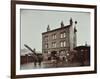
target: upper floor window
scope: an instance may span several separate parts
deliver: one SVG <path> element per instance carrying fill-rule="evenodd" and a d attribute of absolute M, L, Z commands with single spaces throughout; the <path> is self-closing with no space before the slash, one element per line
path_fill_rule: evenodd
<path fill-rule="evenodd" d="M 56 34 L 53 34 L 52 37 L 54 39 L 56 39 Z"/>
<path fill-rule="evenodd" d="M 63 47 L 63 42 L 60 42 L 60 46 Z"/>
<path fill-rule="evenodd" d="M 48 44 L 49 43 L 45 44 L 45 48 L 48 48 Z"/>
<path fill-rule="evenodd" d="M 52 47 L 55 48 L 56 48 L 56 42 L 52 42 Z"/>
<path fill-rule="evenodd" d="M 63 33 L 61 33 L 60 36 L 60 38 L 63 38 Z"/>
<path fill-rule="evenodd" d="M 66 41 L 61 41 L 60 44 L 61 47 L 66 47 Z"/>
<path fill-rule="evenodd" d="M 64 31 L 63 35 L 64 39 L 66 37 L 66 33 Z"/>
<path fill-rule="evenodd" d="M 44 39 L 46 41 L 48 41 L 48 36 L 45 36 Z"/>
<path fill-rule="evenodd" d="M 65 38 L 66 37 L 66 33 L 64 32 L 63 32 L 60 34 L 60 38 Z"/>
<path fill-rule="evenodd" d="M 63 41 L 63 45 L 65 48 L 66 44 L 66 43 L 67 42 Z"/>

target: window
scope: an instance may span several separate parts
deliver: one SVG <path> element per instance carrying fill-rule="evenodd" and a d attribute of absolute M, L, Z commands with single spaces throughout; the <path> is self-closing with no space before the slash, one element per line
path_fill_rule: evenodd
<path fill-rule="evenodd" d="M 49 43 L 45 44 L 45 48 L 48 48 L 48 44 Z"/>
<path fill-rule="evenodd" d="M 66 44 L 66 43 L 67 42 L 63 41 L 63 45 L 65 48 Z"/>
<path fill-rule="evenodd" d="M 63 35 L 64 39 L 66 37 L 66 33 L 64 31 Z"/>
<path fill-rule="evenodd" d="M 63 42 L 60 42 L 60 46 L 63 47 Z"/>
<path fill-rule="evenodd" d="M 62 34 L 61 32 L 60 37 L 63 38 L 63 33 Z"/>
<path fill-rule="evenodd" d="M 56 34 L 53 34 L 52 37 L 54 39 L 56 39 Z"/>
<path fill-rule="evenodd" d="M 52 47 L 55 48 L 56 48 L 56 42 L 52 42 Z"/>
<path fill-rule="evenodd" d="M 66 47 L 66 41 L 61 41 L 60 44 L 61 47 Z"/>
<path fill-rule="evenodd" d="M 48 40 L 48 36 L 45 36 L 44 39 L 47 43 Z"/>
<path fill-rule="evenodd" d="M 60 34 L 60 38 L 65 38 L 66 37 L 66 33 L 64 32 Z"/>

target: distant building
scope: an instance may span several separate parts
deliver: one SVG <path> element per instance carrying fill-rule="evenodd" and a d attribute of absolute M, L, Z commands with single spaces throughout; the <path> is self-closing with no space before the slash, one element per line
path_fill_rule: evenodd
<path fill-rule="evenodd" d="M 76 55 L 77 53 L 77 58 L 76 56 L 74 60 L 78 59 L 76 60 L 81 63 L 82 66 L 87 65 L 87 66 L 90 65 L 90 45 L 89 47 L 86 43 L 85 46 L 78 46 L 73 49 L 77 51 Z"/>
<path fill-rule="evenodd" d="M 34 56 L 33 52 L 27 49 L 21 49 L 20 57 L 21 59 L 20 63 L 21 65 L 27 63 L 34 62 Z M 38 51 L 37 52 L 35 48 L 33 51 L 35 52 L 37 56 L 41 55 L 42 57 L 42 52 Z"/>
<path fill-rule="evenodd" d="M 77 21 L 73 22 L 72 17 L 70 20 L 70 24 L 68 25 L 64 25 L 62 20 L 61 25 L 61 27 L 56 29 L 50 30 L 50 26 L 48 24 L 47 28 L 47 32 L 42 33 L 42 52 L 44 56 L 45 59 L 49 57 L 47 56 L 54 55 L 60 55 L 58 56 L 63 57 L 69 54 L 67 53 L 72 50 L 74 49 L 72 48 L 75 48 L 77 44 L 77 40 L 76 33 L 77 32 L 76 27 Z"/>

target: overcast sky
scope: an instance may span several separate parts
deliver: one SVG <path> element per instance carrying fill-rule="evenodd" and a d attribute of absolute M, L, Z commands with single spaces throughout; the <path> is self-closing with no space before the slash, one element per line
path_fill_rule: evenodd
<path fill-rule="evenodd" d="M 25 44 L 29 45 L 32 49 L 36 48 L 37 51 L 42 51 L 42 35 L 41 33 L 46 31 L 47 26 L 49 23 L 51 31 L 53 29 L 55 29 L 61 27 L 60 24 L 62 20 L 64 24 L 64 25 L 68 25 L 69 23 L 70 17 L 72 17 L 73 21 L 77 21 L 77 26 L 76 24 L 77 32 L 77 43 L 78 47 L 80 45 L 84 45 L 86 41 L 90 46 L 90 13 L 86 12 L 71 12 L 67 11 L 69 12 L 65 11 L 49 11 L 45 10 L 47 11 L 41 10 L 30 10 L 23 9 L 19 10 L 21 11 L 21 49 L 25 48 L 24 45 Z"/>

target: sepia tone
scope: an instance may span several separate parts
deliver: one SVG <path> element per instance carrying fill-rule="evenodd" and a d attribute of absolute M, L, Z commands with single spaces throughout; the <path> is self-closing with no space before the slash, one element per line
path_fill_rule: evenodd
<path fill-rule="evenodd" d="M 74 21 L 74 23 L 72 18 L 69 19 L 69 24 L 67 25 L 64 24 L 62 20 L 61 23 L 60 27 L 52 30 L 50 29 L 50 25 L 47 26 L 47 31 L 42 33 L 41 36 L 42 34 L 42 53 L 40 53 L 34 48 L 33 50 L 31 47 L 26 44 L 24 44 L 25 48 L 26 48 L 32 53 L 24 54 L 26 55 L 21 55 L 21 69 L 29 69 L 33 67 L 34 68 L 47 68 L 68 67 L 86 66 L 88 66 L 90 65 L 90 46 L 86 44 L 81 46 L 77 46 L 77 30 L 76 25 L 77 27 L 77 21 Z M 27 63 L 26 65 L 24 64 Z M 23 51 L 25 51 L 24 49 Z M 31 63 L 32 62 L 34 63 Z"/>
<path fill-rule="evenodd" d="M 53 30 L 50 30 L 50 26 L 48 24 L 47 31 L 47 32 L 42 33 L 42 51 L 44 55 L 45 53 L 44 58 L 45 60 L 47 56 L 47 59 L 49 55 L 55 53 L 55 54 L 60 56 L 60 58 L 66 58 L 67 56 L 65 55 L 69 55 L 68 51 L 69 51 L 76 47 L 76 34 L 77 30 L 76 32 L 76 27 L 74 27 L 75 25 L 73 23 L 72 19 L 70 19 L 70 25 L 68 25 L 64 26 L 63 22 L 61 22 L 61 27 Z"/>

